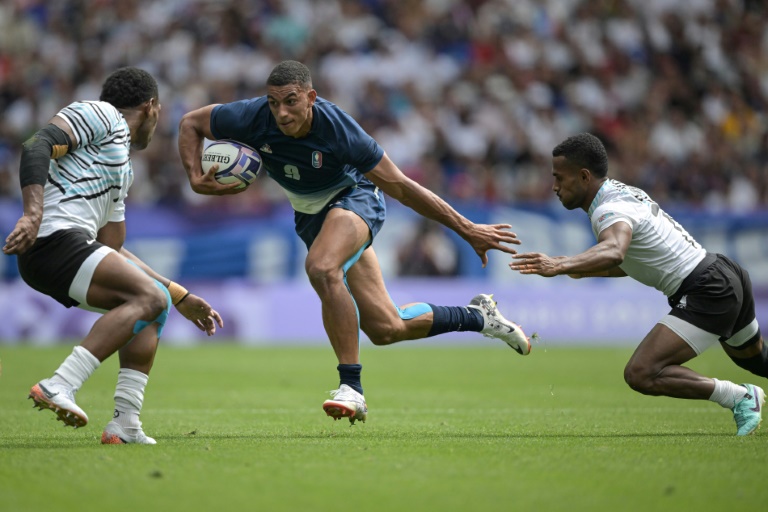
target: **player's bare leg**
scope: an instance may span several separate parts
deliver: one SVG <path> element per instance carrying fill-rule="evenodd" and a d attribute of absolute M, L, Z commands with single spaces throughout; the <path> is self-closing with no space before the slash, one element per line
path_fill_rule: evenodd
<path fill-rule="evenodd" d="M 370 232 L 366 223 L 356 214 L 347 210 L 336 208 L 329 212 L 317 237 L 310 248 L 305 265 L 307 274 L 322 303 L 322 316 L 325 329 L 339 362 L 340 387 L 332 392 L 333 398 L 324 402 L 323 407 L 327 414 L 335 419 L 348 417 L 352 423 L 358 420 L 365 421 L 368 413 L 360 381 L 361 366 L 359 362 L 359 325 L 356 305 L 345 282 L 344 268 L 370 240 Z"/>
<path fill-rule="evenodd" d="M 146 327 L 128 344 L 121 348 L 119 352 L 120 366 L 115 394 L 115 410 L 112 421 L 107 424 L 102 434 L 101 444 L 156 444 L 155 440 L 144 433 L 141 422 L 139 418 L 143 404 L 145 388 L 148 380 L 148 376 L 153 364 L 159 341 L 158 334 L 158 325 L 154 323 Z"/>
<path fill-rule="evenodd" d="M 159 339 L 157 333 L 157 324 L 151 324 L 137 334 L 131 342 L 123 347 L 119 351 L 119 360 L 121 369 L 129 369 L 143 373 L 148 375 L 152 368 L 159 343 Z"/>
<path fill-rule="evenodd" d="M 347 280 L 360 312 L 360 320 L 361 328 L 375 345 L 387 345 L 403 340 L 426 338 L 433 324 L 433 314 L 431 310 L 410 320 L 403 320 L 398 313 L 386 288 L 376 254 L 372 246 L 365 250 L 356 264 L 350 268 L 347 274 Z M 403 308 L 414 304 L 406 304 Z"/>
<path fill-rule="evenodd" d="M 124 346 L 134 337 L 134 331 L 137 321 L 150 322 L 159 316 L 167 306 L 167 300 L 164 294 L 150 277 L 139 268 L 129 263 L 120 255 L 113 253 L 106 256 L 99 264 L 94 273 L 87 295 L 88 305 L 108 311 L 99 319 L 81 344 L 102 362 Z"/>
<path fill-rule="evenodd" d="M 305 264 L 305 269 L 312 285 L 321 300 L 324 326 L 340 364 L 353 364 L 359 362 L 359 330 L 356 307 L 344 280 L 343 266 L 370 240 L 370 232 L 366 223 L 356 214 L 350 211 L 337 208 L 329 212 L 317 237 L 309 251 Z"/>
<path fill-rule="evenodd" d="M 29 396 L 38 409 L 51 409 L 66 426 L 82 427 L 88 423 L 87 414 L 75 403 L 75 394 L 103 360 L 125 345 L 133 336 L 133 328 L 139 320 L 150 321 L 158 316 L 167 305 L 165 296 L 145 273 L 115 253 L 109 253 L 97 266 L 92 277 L 87 296 L 88 304 L 92 307 L 109 311 L 99 318 L 83 341 L 56 371 L 52 378 L 40 381 L 31 388 Z"/>
<path fill-rule="evenodd" d="M 640 344 L 626 366 L 624 376 L 627 383 L 631 388 L 643 394 L 688 399 L 711 400 L 733 411 L 737 427 L 737 435 L 748 435 L 757 429 L 762 419 L 762 408 L 765 401 L 765 395 L 762 389 L 750 384 L 741 385 L 704 376 L 681 365 L 697 356 L 693 348 L 666 325 L 657 324 Z"/>
<path fill-rule="evenodd" d="M 665 325 L 656 324 L 639 345 L 627 364 L 624 373 L 625 380 L 632 389 L 646 395 L 665 396 L 688 399 L 708 399 L 714 390 L 714 380 L 681 365 L 696 357 L 696 352 L 678 335 Z"/>
<path fill-rule="evenodd" d="M 397 308 L 388 295 L 373 247 L 366 248 L 355 263 L 347 269 L 345 286 L 343 267 L 368 243 L 370 234 L 364 221 L 354 213 L 340 209 L 334 209 L 329 213 L 317 238 L 310 249 L 306 266 L 308 275 L 323 304 L 323 319 L 325 327 L 338 358 L 341 384 L 333 399 L 324 404 L 327 413 L 335 417 L 361 415 L 367 413 L 360 383 L 359 346 L 359 327 L 365 332 L 374 344 L 383 345 L 409 339 L 418 339 L 452 330 L 475 330 L 502 339 L 513 347 L 520 345 L 522 354 L 530 353 L 530 344 L 520 328 L 503 318 L 492 305 L 492 312 L 482 310 L 480 305 L 464 307 L 439 307 L 441 311 L 450 311 L 451 319 L 440 324 L 441 330 L 435 330 L 434 314 L 430 306 L 422 302 Z M 336 406 L 344 402 L 346 407 Z M 521 338 L 509 340 L 510 336 Z M 357 311 L 360 315 L 358 327 Z"/>
<path fill-rule="evenodd" d="M 396 308 L 388 294 L 374 249 L 370 247 L 364 251 L 360 259 L 348 272 L 348 282 L 360 311 L 361 328 L 375 345 L 386 345 L 405 340 L 421 339 L 434 334 L 435 316 L 431 308 L 422 303 L 410 303 Z M 489 337 L 501 339 L 520 354 L 525 355 L 529 354 L 531 349 L 530 341 L 520 327 L 506 319 L 499 313 L 492 296 L 481 294 L 473 298 L 468 308 L 474 309 L 482 316 L 476 318 L 478 331 Z M 463 313 L 459 308 L 453 308 L 456 313 Z"/>

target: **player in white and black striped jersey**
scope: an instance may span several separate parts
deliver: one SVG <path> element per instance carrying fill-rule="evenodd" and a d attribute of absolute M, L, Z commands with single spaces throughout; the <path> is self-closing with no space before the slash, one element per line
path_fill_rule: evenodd
<path fill-rule="evenodd" d="M 131 138 L 128 126 L 120 111 L 107 102 L 84 101 L 71 104 L 60 111 L 55 119 L 61 119 L 71 129 L 75 149 L 50 162 L 47 180 L 49 185 L 44 188 L 44 202 L 46 210 L 37 237 L 45 237 L 58 230 L 71 228 L 75 224 L 86 229 L 92 235 L 112 218 L 119 219 L 124 216 L 124 201 L 133 178 L 129 153 Z"/>
<path fill-rule="evenodd" d="M 102 433 L 102 444 L 128 443 L 155 444 L 155 440 L 144 434 L 139 418 L 149 373 L 171 305 L 208 335 L 215 334 L 217 324 L 223 328 L 222 318 L 206 301 L 158 274 L 123 247 L 125 239 L 125 199 L 133 180 L 130 149 L 143 150 L 151 141 L 161 109 L 156 81 L 150 74 L 136 67 L 118 69 L 105 80 L 99 101 L 79 101 L 65 107 L 23 145 L 20 173 L 24 212 L 6 241 L 3 252 L 17 255 L 20 276 L 33 288 L 52 297 L 64 305 L 103 312 L 81 344 L 75 348 L 49 379 L 44 379 L 33 386 L 29 394 L 37 407 L 50 409 L 67 425 L 81 427 L 88 423 L 87 415 L 75 402 L 75 394 L 100 364 L 115 352 L 119 352 L 120 366 L 115 394 L 115 413 Z"/>
<path fill-rule="evenodd" d="M 553 257 L 540 253 L 517 254 L 509 267 L 524 274 L 536 274 L 544 276 L 567 275 L 574 277 L 631 277 L 666 294 L 671 310 L 644 338 L 625 367 L 624 378 L 631 388 L 643 394 L 713 401 L 733 411 L 738 436 L 754 433 L 761 421 L 766 392 L 755 384 L 741 384 L 706 377 L 683 365 L 712 346 L 720 345 L 733 362 L 755 375 L 768 378 L 768 348 L 764 343 L 755 314 L 755 306 L 749 274 L 739 264 L 720 254 L 709 253 L 680 225 L 669 216 L 643 191 L 607 177 L 608 160 L 605 148 L 598 138 L 587 132 L 567 138 L 553 150 L 552 171 L 554 179 L 553 191 L 568 210 L 580 208 L 588 212 L 598 243 L 583 253 L 568 257 Z"/>

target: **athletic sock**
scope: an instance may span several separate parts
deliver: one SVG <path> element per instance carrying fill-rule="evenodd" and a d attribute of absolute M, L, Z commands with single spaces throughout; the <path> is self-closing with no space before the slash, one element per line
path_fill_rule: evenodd
<path fill-rule="evenodd" d="M 746 388 L 728 381 L 722 381 L 717 379 L 713 379 L 715 384 L 715 389 L 709 400 L 719 404 L 723 407 L 732 410 L 736 403 L 743 398 L 749 392 Z"/>
<path fill-rule="evenodd" d="M 433 312 L 433 323 L 427 337 L 433 336 L 448 332 L 461 331 L 471 331 L 478 332 L 482 331 L 484 324 L 484 320 L 482 314 L 478 309 L 461 306 L 439 306 L 428 304 L 431 308 Z"/>
<path fill-rule="evenodd" d="M 115 409 L 113 420 L 123 428 L 128 435 L 136 435 L 141 429 L 141 422 L 139 418 L 143 404 L 144 392 L 148 379 L 148 375 L 138 371 L 121 367 L 119 371 L 116 389 L 114 397 L 115 403 Z"/>
<path fill-rule="evenodd" d="M 53 383 L 72 387 L 75 392 L 80 389 L 82 385 L 100 365 L 99 360 L 86 349 L 81 346 L 75 346 L 72 352 L 64 361 L 55 372 L 53 377 L 50 379 Z"/>
<path fill-rule="evenodd" d="M 337 367 L 340 379 L 340 385 L 344 383 L 362 395 L 363 393 L 363 389 L 361 383 L 361 378 L 362 364 L 339 364 Z"/>

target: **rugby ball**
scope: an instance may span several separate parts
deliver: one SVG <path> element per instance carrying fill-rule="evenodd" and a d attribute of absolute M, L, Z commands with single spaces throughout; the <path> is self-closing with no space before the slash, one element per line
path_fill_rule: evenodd
<path fill-rule="evenodd" d="M 218 169 L 214 176 L 217 181 L 222 184 L 240 183 L 239 188 L 245 188 L 256 179 L 262 165 L 261 157 L 256 150 L 244 144 L 230 140 L 220 140 L 214 142 L 205 148 L 202 157 L 202 168 L 205 173 L 209 172 L 212 166 L 218 165 Z"/>

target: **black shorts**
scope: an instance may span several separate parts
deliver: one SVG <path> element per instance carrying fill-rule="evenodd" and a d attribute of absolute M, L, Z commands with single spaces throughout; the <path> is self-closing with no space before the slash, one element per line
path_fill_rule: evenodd
<path fill-rule="evenodd" d="M 755 304 L 749 274 L 739 265 L 722 254 L 708 254 L 703 261 L 686 277 L 675 294 L 667 299 L 672 310 L 669 314 L 702 329 L 719 336 L 721 342 L 729 339 L 755 320 Z"/>
<path fill-rule="evenodd" d="M 55 232 L 49 236 L 38 238 L 30 249 L 17 257 L 19 271 L 23 280 L 32 288 L 53 298 L 68 308 L 80 304 L 69 296 L 70 287 L 78 271 L 86 259 L 103 245 L 92 238 L 85 230 L 77 229 L 66 229 Z"/>

